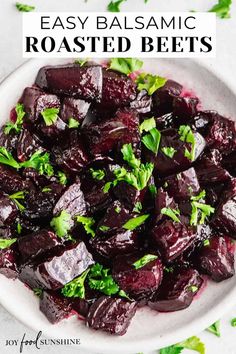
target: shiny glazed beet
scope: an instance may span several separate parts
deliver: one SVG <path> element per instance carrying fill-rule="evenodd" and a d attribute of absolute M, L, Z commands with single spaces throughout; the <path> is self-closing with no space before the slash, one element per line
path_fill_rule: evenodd
<path fill-rule="evenodd" d="M 196 270 L 192 269 L 184 269 L 176 273 L 169 273 L 165 275 L 162 283 L 159 289 L 148 303 L 149 307 L 157 311 L 162 312 L 169 312 L 181 310 L 187 308 L 192 302 L 194 297 L 202 285 L 203 281 L 199 274 Z"/>
<path fill-rule="evenodd" d="M 87 100 L 91 100 L 100 101 L 102 94 L 102 71 L 101 66 L 97 65 L 92 66 L 88 66 L 84 65 L 83 67 L 77 64 L 69 64 L 67 65 L 51 66 L 47 66 L 40 69 L 37 76 L 36 80 L 36 84 L 42 89 L 58 95 L 63 95 L 75 97 Z"/>
<path fill-rule="evenodd" d="M 40 123 L 37 127 L 38 132 L 41 137 L 45 139 L 43 140 L 57 139 L 62 138 L 65 133 L 67 129 L 67 126 L 65 122 L 59 117 L 58 116 L 55 122 L 49 126 L 46 125 L 45 122 L 40 122 Z"/>
<path fill-rule="evenodd" d="M 62 107 L 60 112 L 60 116 L 63 121 L 67 123 L 71 117 L 81 123 L 83 121 L 87 114 L 90 106 L 90 103 L 83 100 L 65 97 L 63 101 Z"/>
<path fill-rule="evenodd" d="M 138 113 L 143 114 L 145 114 L 151 112 L 152 106 L 152 100 L 150 96 L 148 96 L 146 90 L 143 90 L 139 92 L 135 100 L 130 103 L 130 107 L 131 109 L 135 109 Z"/>
<path fill-rule="evenodd" d="M 46 316 L 50 323 L 54 324 L 57 323 L 62 320 L 67 318 L 73 314 L 71 303 L 67 300 L 69 299 L 64 298 L 57 293 L 52 291 L 43 291 L 43 293 L 40 299 L 40 311 Z"/>
<path fill-rule="evenodd" d="M 181 223 L 174 222 L 171 220 L 166 220 L 159 225 L 157 225 L 152 229 L 151 234 L 151 241 L 154 247 L 161 252 L 162 256 L 166 262 L 171 262 L 185 251 L 189 247 L 192 245 L 196 238 L 196 230 L 185 225 Z"/>
<path fill-rule="evenodd" d="M 101 296 L 101 295 L 102 294 L 95 290 L 91 290 L 90 288 L 85 286 L 85 298 L 83 299 L 79 298 L 74 298 L 71 304 L 73 309 L 74 310 L 80 315 L 84 317 L 86 317 L 92 304 Z"/>
<path fill-rule="evenodd" d="M 13 279 L 18 277 L 18 270 L 16 253 L 13 245 L 11 248 L 5 248 L 7 249 L 0 250 L 0 274 L 2 274 L 8 278 L 13 278 Z"/>
<path fill-rule="evenodd" d="M 125 334 L 136 311 L 137 305 L 135 302 L 131 302 L 124 299 L 118 298 L 114 298 L 102 296 L 91 306 L 86 320 L 86 325 L 96 330 L 102 330 L 108 332 L 112 334 L 121 335 Z"/>
<path fill-rule="evenodd" d="M 42 143 L 38 137 L 34 134 L 25 129 L 24 128 L 21 132 L 18 142 L 17 147 L 17 156 L 18 160 L 23 162 L 24 161 L 28 160 L 32 155 L 34 153 L 37 151 L 41 151 L 42 152 L 46 151 L 44 147 L 43 149 Z"/>
<path fill-rule="evenodd" d="M 189 122 L 190 119 L 197 114 L 197 106 L 199 102 L 200 101 L 196 98 L 190 97 L 175 97 L 173 101 L 173 114 L 177 116 L 179 121 L 182 123 Z"/>
<path fill-rule="evenodd" d="M 172 80 L 167 80 L 166 84 L 155 92 L 153 95 L 153 99 L 155 110 L 155 115 L 159 116 L 170 112 L 173 111 L 173 103 L 174 97 L 179 96 L 181 93 L 182 89 L 182 85 Z"/>
<path fill-rule="evenodd" d="M 155 219 L 156 223 L 158 223 L 163 220 L 166 219 L 166 216 L 161 213 L 161 210 L 164 208 L 171 208 L 177 210 L 178 206 L 175 202 L 173 198 L 169 196 L 169 194 L 161 188 L 159 188 L 155 197 Z"/>
<path fill-rule="evenodd" d="M 8 134 L 5 134 L 4 129 L 5 127 L 3 126 L 0 130 L 0 145 L 1 147 L 5 147 L 8 151 L 12 153 L 16 150 L 18 138 L 18 134 L 17 134 L 12 131 Z"/>
<path fill-rule="evenodd" d="M 10 226 L 15 222 L 16 218 L 18 215 L 18 209 L 14 201 L 9 198 L 9 196 L 4 193 L 0 192 L 0 227 L 9 226 Z"/>
<path fill-rule="evenodd" d="M 116 257 L 113 263 L 113 268 L 112 273 L 114 278 L 118 284 L 120 288 L 126 292 L 129 296 L 137 300 L 141 300 L 143 298 L 148 298 L 153 292 L 157 290 L 162 280 L 163 272 L 163 268 L 160 259 L 157 259 L 148 263 L 141 268 L 135 269 L 134 262 L 141 258 L 139 253 L 138 255 L 123 255 Z"/>
<path fill-rule="evenodd" d="M 198 268 L 200 272 L 207 274 L 213 281 L 220 282 L 227 279 L 231 277 L 235 274 L 234 265 L 234 248 L 231 242 L 227 237 L 215 236 L 209 240 L 209 245 L 203 246 L 200 250 L 197 256 L 195 261 Z"/>
<path fill-rule="evenodd" d="M 27 184 L 23 179 L 15 170 L 10 167 L 0 164 L 0 190 L 1 190 L 9 194 L 12 194 L 23 190 L 27 188 Z"/>
<path fill-rule="evenodd" d="M 134 187 L 123 181 L 121 181 L 113 188 L 113 192 L 116 198 L 127 208 L 132 211 L 134 208 L 136 203 L 142 203 L 144 200 L 146 192 L 146 188 L 142 190 L 138 190 Z"/>
<path fill-rule="evenodd" d="M 136 98 L 136 85 L 130 78 L 125 75 L 103 69 L 103 78 L 102 101 L 102 106 L 120 107 L 127 106 L 132 101 Z"/>

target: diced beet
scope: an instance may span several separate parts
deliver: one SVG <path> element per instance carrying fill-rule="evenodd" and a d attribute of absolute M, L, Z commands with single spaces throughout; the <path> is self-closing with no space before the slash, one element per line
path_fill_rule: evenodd
<path fill-rule="evenodd" d="M 194 168 L 192 167 L 185 171 L 181 172 L 176 175 L 171 176 L 166 179 L 167 186 L 166 188 L 170 196 L 174 198 L 177 202 L 182 200 L 185 199 L 189 199 L 191 196 L 199 194 L 200 190 L 200 186 L 199 185 L 197 176 Z"/>
<path fill-rule="evenodd" d="M 83 121 L 87 114 L 90 106 L 90 103 L 83 100 L 66 97 L 63 101 L 62 107 L 60 112 L 60 116 L 63 121 L 67 123 L 71 117 L 81 123 Z"/>
<path fill-rule="evenodd" d="M 46 125 L 44 121 L 43 122 L 41 121 L 37 128 L 39 135 L 41 135 L 42 138 L 54 139 L 58 139 L 63 138 L 63 133 L 64 135 L 68 127 L 67 126 L 65 122 L 59 117 L 57 117 L 56 122 L 48 126 Z"/>
<path fill-rule="evenodd" d="M 102 296 L 91 306 L 86 320 L 86 325 L 96 330 L 102 330 L 108 332 L 112 334 L 120 335 L 124 335 L 126 333 L 132 319 L 135 314 L 137 306 L 136 302 L 131 302 L 124 299 L 118 298 L 113 298 L 105 296 Z"/>
<path fill-rule="evenodd" d="M 22 229 L 20 235 L 19 235 L 20 237 L 23 236 L 39 231 L 41 227 L 36 223 L 34 223 L 26 218 L 25 218 L 23 214 L 22 214 L 20 219 L 19 220 L 19 224 L 20 224 Z"/>
<path fill-rule="evenodd" d="M 227 279 L 231 277 L 235 274 L 234 265 L 234 253 L 233 248 L 231 242 L 227 237 L 215 236 L 209 240 L 209 244 L 201 248 L 196 258 L 196 265 L 202 273 L 209 275 L 211 279 L 217 282 L 220 282 Z"/>
<path fill-rule="evenodd" d="M 172 197 L 170 197 L 168 193 L 161 188 L 159 188 L 155 197 L 155 219 L 156 223 L 158 223 L 163 220 L 166 219 L 166 216 L 160 213 L 163 208 L 171 208 L 176 210 L 178 209 L 178 205 L 177 205 Z"/>
<path fill-rule="evenodd" d="M 156 125 L 157 129 L 159 130 L 163 130 L 167 129 L 172 128 L 174 127 L 175 117 L 172 112 L 165 114 L 161 116 L 155 117 Z"/>
<path fill-rule="evenodd" d="M 229 174 L 221 165 L 221 155 L 219 151 L 217 150 L 210 150 L 209 153 L 205 154 L 202 158 L 198 160 L 195 166 L 195 168 L 199 181 L 201 185 L 205 185 L 213 183 L 219 183 L 224 182 L 230 179 L 230 175 Z"/>
<path fill-rule="evenodd" d="M 50 250 L 54 248 L 60 244 L 60 242 L 56 235 L 51 231 L 44 229 L 43 229 L 31 234 L 29 234 L 18 239 L 18 248 L 23 261 L 24 262 L 37 256 L 39 256 L 46 252 L 46 251 Z"/>
<path fill-rule="evenodd" d="M 71 304 L 68 299 L 62 297 L 62 296 L 55 292 L 51 291 L 43 291 L 42 297 L 40 299 L 40 311 L 46 316 L 50 323 L 54 324 L 57 323 L 62 320 L 67 318 L 73 314 Z"/>
<path fill-rule="evenodd" d="M 192 122 L 191 122 L 194 129 L 196 129 L 199 133 L 205 137 L 207 133 L 208 127 L 210 123 L 211 119 L 211 115 L 215 113 L 216 112 L 210 111 L 199 111 L 196 116 L 192 118 Z"/>
<path fill-rule="evenodd" d="M 0 192 L 0 227 L 9 226 L 10 226 L 15 222 L 16 218 L 18 215 L 18 209 L 15 202 L 9 198 L 9 196 L 4 193 Z"/>
<path fill-rule="evenodd" d="M 103 81 L 102 98 L 101 105 L 107 107 L 107 106 L 116 107 L 121 107 L 126 106 L 136 98 L 136 85 L 130 78 L 125 75 L 115 72 L 109 70 L 103 69 Z"/>
<path fill-rule="evenodd" d="M 193 269 L 185 269 L 178 271 L 178 273 L 169 273 L 165 276 L 161 285 L 159 289 L 148 303 L 149 307 L 159 312 L 169 312 L 181 310 L 187 308 L 192 302 L 194 297 L 200 288 L 203 282 L 203 280 L 197 271 Z"/>
<path fill-rule="evenodd" d="M 54 95 L 47 94 L 38 88 L 36 87 L 27 87 L 24 91 L 22 97 L 21 97 L 19 102 L 23 104 L 24 108 L 24 110 L 26 113 L 24 120 L 25 120 L 31 123 L 35 123 L 38 120 L 41 113 L 43 111 L 47 108 L 60 108 L 60 101 L 58 97 Z"/>
<path fill-rule="evenodd" d="M 223 167 L 227 169 L 232 176 L 236 177 L 236 151 L 234 151 L 234 152 L 226 156 L 224 156 L 224 158 L 222 162 Z"/>
<path fill-rule="evenodd" d="M 143 90 L 139 92 L 135 100 L 130 103 L 130 107 L 131 109 L 135 109 L 138 113 L 143 114 L 145 114 L 151 112 L 152 106 L 152 101 L 151 96 L 148 96 L 146 90 Z"/>
<path fill-rule="evenodd" d="M 1 190 L 9 194 L 12 194 L 16 192 L 24 190 L 26 187 L 26 183 L 18 173 L 13 169 L 9 167 L 2 164 L 0 164 L 0 190 Z"/>
<path fill-rule="evenodd" d="M 87 206 L 85 201 L 83 192 L 81 190 L 81 186 L 79 182 L 71 185 L 64 193 L 58 201 L 55 206 L 53 212 L 54 215 L 61 214 L 59 213 L 63 210 L 67 212 L 73 217 L 76 215 L 81 215 L 79 216 L 85 215 L 87 210 Z"/>
<path fill-rule="evenodd" d="M 85 297 L 86 298 L 82 299 L 78 297 L 73 299 L 71 303 L 73 310 L 74 310 L 80 315 L 84 317 L 85 317 L 88 315 L 89 309 L 91 306 L 101 295 L 102 294 L 97 291 L 92 289 L 85 285 Z"/>
<path fill-rule="evenodd" d="M 10 226 L 2 227 L 0 227 L 0 238 L 3 239 L 10 239 L 14 238 L 13 231 L 11 228 L 11 224 Z"/>
<path fill-rule="evenodd" d="M 109 237 L 108 238 L 103 236 L 92 239 L 91 242 L 92 246 L 97 252 L 98 253 L 104 257 L 109 259 L 113 259 L 113 257 L 127 253 L 132 253 L 138 250 L 139 242 L 139 238 L 136 232 L 128 230 L 124 231 L 118 231 L 116 234 Z"/>
<path fill-rule="evenodd" d="M 113 192 L 116 198 L 127 208 L 132 211 L 136 203 L 141 203 L 145 200 L 144 199 L 146 193 L 146 189 L 141 190 L 141 191 L 136 189 L 136 188 L 123 181 L 121 181 L 113 188 Z"/>
<path fill-rule="evenodd" d="M 14 153 L 15 149 L 16 150 L 18 138 L 18 134 L 17 134 L 13 131 L 12 130 L 9 134 L 5 134 L 4 129 L 6 127 L 2 126 L 4 127 L 0 128 L 0 145 L 1 147 L 5 147 L 9 152 Z"/>
<path fill-rule="evenodd" d="M 236 179 L 234 179 L 231 184 L 229 188 L 224 192 L 221 198 L 221 201 L 216 211 L 212 221 L 214 226 L 223 232 L 224 232 L 234 239 L 236 239 Z"/>
<path fill-rule="evenodd" d="M 88 142 L 89 149 L 93 155 L 100 154 L 106 154 L 113 150 L 117 146 L 118 142 L 121 144 L 138 142 L 140 138 L 138 128 L 139 124 L 139 120 L 136 112 L 126 109 L 124 110 L 118 110 L 114 118 L 96 123 L 94 123 L 84 128 L 83 133 Z"/>
<path fill-rule="evenodd" d="M 172 80 L 167 80 L 166 84 L 155 92 L 153 95 L 153 99 L 155 110 L 155 115 L 159 116 L 170 112 L 173 110 L 173 101 L 174 97 L 179 96 L 181 93 L 182 89 L 182 85 Z"/>
<path fill-rule="evenodd" d="M 1 250 L 0 251 L 0 273 L 7 277 L 8 278 L 14 278 L 18 277 L 18 271 L 16 255 L 14 247 L 12 245 L 12 247 Z"/>
<path fill-rule="evenodd" d="M 161 252 L 162 256 L 166 262 L 170 262 L 176 258 L 181 254 L 189 247 L 192 245 L 196 238 L 196 230 L 181 223 L 175 222 L 171 220 L 167 220 L 162 223 L 154 227 L 151 232 L 151 239 L 153 246 L 157 248 Z"/>
<path fill-rule="evenodd" d="M 17 156 L 18 160 L 22 162 L 28 160 L 32 155 L 34 153 L 37 151 L 41 151 L 42 152 L 46 151 L 44 147 L 43 149 L 42 143 L 38 137 L 34 134 L 25 129 L 24 128 L 21 132 L 17 145 Z"/>
<path fill-rule="evenodd" d="M 22 174 L 26 179 L 31 181 L 38 187 L 42 188 L 49 185 L 49 184 L 56 183 L 57 183 L 57 179 L 56 176 L 52 176 L 42 175 L 36 170 L 32 168 L 25 168 Z"/>
<path fill-rule="evenodd" d="M 129 296 L 135 299 L 139 300 L 143 298 L 148 298 L 153 292 L 157 290 L 162 280 L 163 273 L 163 269 L 162 264 L 159 258 L 148 263 L 141 268 L 135 269 L 134 263 L 141 258 L 140 254 L 135 254 L 131 255 L 122 255 L 115 258 L 113 262 L 113 268 L 112 273 L 115 280 L 118 284 L 120 288 L 126 292 Z"/>
<path fill-rule="evenodd" d="M 67 64 L 69 65 L 48 66 L 41 68 L 38 73 L 36 80 L 36 84 L 42 89 L 49 92 L 60 95 L 72 96 L 73 97 L 80 98 L 91 101 L 92 100 L 100 101 L 102 94 L 102 70 L 100 65 L 85 66 L 87 65 L 81 66 L 77 64 Z"/>
<path fill-rule="evenodd" d="M 179 122 L 183 123 L 188 122 L 190 121 L 191 117 L 195 116 L 197 113 L 197 106 L 199 102 L 198 98 L 188 97 L 175 97 L 173 101 L 173 112 L 178 118 Z"/>

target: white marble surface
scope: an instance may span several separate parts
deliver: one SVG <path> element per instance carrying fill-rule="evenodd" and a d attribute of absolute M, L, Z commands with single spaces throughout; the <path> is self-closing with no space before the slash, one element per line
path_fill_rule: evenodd
<path fill-rule="evenodd" d="M 21 14 L 14 9 L 14 0 L 0 0 L 0 81 L 19 65 L 23 62 L 21 54 Z M 232 13 L 232 18 L 229 20 L 217 20 L 217 55 L 216 59 L 204 60 L 205 65 L 212 67 L 222 73 L 231 85 L 236 88 L 235 71 L 236 73 L 236 48 L 235 44 L 236 34 L 236 5 L 235 0 L 233 0 Z M 215 0 L 149 0 L 148 4 L 144 4 L 143 0 L 129 0 L 121 7 L 125 11 L 132 11 L 135 4 L 135 11 L 167 11 L 170 9 L 173 11 L 187 11 L 193 9 L 201 11 L 205 11 L 217 1 Z M 207 349 L 206 354 L 236 354 L 236 328 L 230 327 L 230 320 L 236 316 L 236 298 L 235 301 L 235 306 L 229 313 L 225 315 L 221 322 L 222 332 L 221 338 L 218 338 L 211 334 L 205 331 L 199 334 Z M 12 354 L 19 353 L 19 347 L 5 347 L 6 339 L 21 339 L 25 332 L 28 339 L 34 339 L 36 335 L 33 331 L 21 324 L 2 308 L 0 306 L 0 354 Z M 22 0 L 22 2 L 33 3 L 39 11 L 104 11 L 109 0 L 88 0 L 87 2 L 83 0 L 52 0 L 48 1 L 38 0 Z M 41 347 L 40 351 L 31 347 L 24 349 L 24 353 L 57 354 L 67 353 L 68 354 L 79 353 L 84 354 L 79 349 L 77 350 L 67 347 L 48 347 Z"/>

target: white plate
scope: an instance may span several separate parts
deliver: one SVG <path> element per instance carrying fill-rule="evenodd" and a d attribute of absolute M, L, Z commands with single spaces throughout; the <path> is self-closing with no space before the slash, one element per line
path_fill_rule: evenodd
<path fill-rule="evenodd" d="M 132 353 L 145 352 L 163 347 L 175 343 L 201 331 L 217 320 L 231 307 L 236 303 L 236 276 L 219 284 L 208 281 L 208 285 L 201 295 L 196 299 L 188 309 L 178 312 L 160 314 L 147 308 L 139 309 L 126 335 L 122 337 L 116 337 L 100 332 L 94 331 L 85 327 L 83 322 L 74 317 L 55 325 L 50 324 L 38 308 L 38 300 L 31 291 L 18 281 L 7 280 L 4 276 L 0 276 L 0 302 L 9 312 L 26 325 L 37 331 L 42 331 L 47 337 L 56 338 L 80 338 L 81 342 L 80 348 L 86 349 L 90 353 L 98 352 L 109 353 Z M 196 61 L 189 60 L 166 60 L 151 59 L 145 61 L 144 70 L 172 78 L 182 83 L 187 88 L 192 88 L 196 94 L 200 97 L 203 107 L 207 109 L 214 109 L 230 117 L 236 116 L 236 93 L 231 89 L 216 75 L 206 69 Z M 9 116 L 10 109 L 15 105 L 24 88 L 33 83 L 38 70 L 42 65 L 68 62 L 68 60 L 31 60 L 12 73 L 0 86 L 0 108 L 1 123 L 5 122 Z"/>

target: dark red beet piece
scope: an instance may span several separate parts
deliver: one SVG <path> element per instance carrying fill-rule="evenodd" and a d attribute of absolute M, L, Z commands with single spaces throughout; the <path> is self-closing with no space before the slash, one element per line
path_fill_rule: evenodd
<path fill-rule="evenodd" d="M 58 179 L 54 176 L 48 177 L 50 176 L 45 175 L 41 175 L 38 171 L 32 168 L 25 168 L 22 174 L 26 179 L 28 181 L 30 181 L 34 183 L 34 185 L 40 188 L 42 188 L 48 186 L 53 183 L 58 183 Z"/>
<path fill-rule="evenodd" d="M 3 126 L 0 130 L 0 145 L 1 147 L 5 147 L 8 151 L 12 153 L 16 150 L 18 138 L 18 134 L 17 134 L 13 131 L 12 130 L 9 134 L 5 134 L 4 129 L 5 127 Z"/>
<path fill-rule="evenodd" d="M 75 97 L 84 99 L 89 101 L 94 100 L 99 102 L 101 100 L 102 92 L 102 69 L 100 65 L 85 66 L 87 65 L 81 66 L 77 64 L 67 64 L 69 65 L 48 66 L 41 68 L 38 73 L 36 80 L 36 84 L 42 89 L 58 95 L 63 95 Z"/>
<path fill-rule="evenodd" d="M 41 112 L 45 110 L 47 108 L 60 108 L 60 101 L 58 97 L 54 95 L 47 94 L 38 88 L 36 87 L 27 87 L 24 91 L 22 97 L 21 97 L 19 102 L 23 104 L 24 108 L 24 110 L 26 113 L 24 120 L 25 120 L 31 123 L 35 123 L 39 119 Z"/>
<path fill-rule="evenodd" d="M 185 225 L 181 223 L 175 222 L 171 220 L 166 220 L 161 224 L 154 227 L 151 232 L 151 241 L 154 247 L 161 252 L 162 256 L 166 262 L 170 262 L 176 258 L 181 254 L 189 247 L 192 245 L 196 238 L 196 230 Z"/>
<path fill-rule="evenodd" d="M 37 256 L 39 256 L 43 254 L 47 251 L 52 249 L 59 245 L 60 245 L 60 241 L 56 235 L 51 231 L 44 229 L 42 229 L 34 233 L 18 238 L 18 248 L 23 261 L 24 262 Z"/>
<path fill-rule="evenodd" d="M 17 145 L 17 156 L 18 160 L 22 162 L 28 160 L 32 155 L 34 153 L 37 151 L 45 152 L 46 150 L 42 145 L 42 143 L 38 137 L 34 134 L 25 129 L 24 128 L 21 132 Z"/>
<path fill-rule="evenodd" d="M 187 308 L 192 302 L 194 297 L 202 285 L 203 281 L 199 274 L 196 270 L 192 269 L 183 269 L 174 274 L 170 273 L 166 274 L 160 287 L 148 303 L 149 307 L 157 311 L 162 312 L 169 312 L 181 310 Z"/>
<path fill-rule="evenodd" d="M 134 231 L 127 230 L 125 231 L 118 231 L 116 234 L 109 237 L 108 238 L 103 236 L 99 237 L 97 237 L 91 240 L 91 244 L 92 246 L 96 251 L 98 253 L 104 257 L 109 259 L 113 259 L 113 257 L 127 253 L 132 253 L 138 251 L 139 242 L 139 238 L 136 232 Z"/>
<path fill-rule="evenodd" d="M 236 177 L 236 151 L 234 151 L 234 152 L 226 156 L 224 156 L 224 158 L 222 162 L 223 167 L 233 176 Z"/>
<path fill-rule="evenodd" d="M 141 114 L 145 114 L 151 112 L 152 106 L 152 99 L 150 95 L 149 97 L 146 91 L 147 90 L 143 90 L 139 92 L 135 100 L 130 103 L 130 108 L 135 110 L 139 113 Z"/>
<path fill-rule="evenodd" d="M 161 116 L 155 117 L 156 125 L 157 129 L 159 130 L 163 130 L 171 128 L 174 128 L 175 117 L 172 112 L 165 114 Z"/>
<path fill-rule="evenodd" d="M 4 193 L 0 192 L 0 227 L 7 226 L 9 225 L 10 226 L 15 222 L 16 218 L 18 215 L 18 209 L 14 201 L 9 198 L 9 196 Z"/>
<path fill-rule="evenodd" d="M 112 334 L 120 335 L 124 335 L 126 333 L 132 319 L 135 314 L 137 306 L 136 302 L 130 302 L 124 299 L 118 298 L 113 298 L 105 296 L 102 296 L 91 306 L 86 320 L 86 325 L 96 330 L 102 330 L 108 332 Z"/>
<path fill-rule="evenodd" d="M 207 274 L 213 281 L 220 282 L 227 279 L 231 277 L 235 274 L 234 265 L 234 249 L 231 242 L 227 237 L 215 236 L 209 240 L 209 245 L 203 246 L 200 250 L 195 260 L 197 266 L 200 272 Z"/>
<path fill-rule="evenodd" d="M 88 315 L 89 309 L 94 302 L 101 296 L 101 293 L 95 290 L 91 289 L 85 284 L 85 298 L 83 299 L 79 298 L 73 298 L 72 302 L 71 303 L 73 310 L 74 310 L 80 315 L 84 317 L 85 317 Z"/>
<path fill-rule="evenodd" d="M 5 192 L 9 194 L 12 194 L 16 192 L 21 191 L 27 188 L 27 183 L 23 179 L 15 170 L 10 167 L 0 164 L 0 189 Z"/>
<path fill-rule="evenodd" d="M 168 193 L 161 188 L 159 188 L 155 197 L 155 219 L 156 223 L 160 223 L 160 221 L 162 221 L 167 218 L 166 217 L 165 215 L 161 214 L 161 210 L 164 208 L 171 208 L 176 210 L 178 209 L 178 205 L 177 205 L 172 197 L 170 197 Z"/>
<path fill-rule="evenodd" d="M 132 101 L 136 98 L 136 85 L 130 78 L 125 75 L 116 72 L 110 71 L 103 69 L 103 81 L 102 98 L 101 105 L 107 107 L 107 106 L 116 107 L 120 107 L 127 106 Z"/>
<path fill-rule="evenodd" d="M 173 112 L 178 118 L 179 122 L 183 123 L 187 122 L 188 123 L 190 121 L 191 117 L 195 116 L 197 113 L 197 106 L 199 102 L 198 98 L 188 97 L 175 97 L 173 101 Z"/>
<path fill-rule="evenodd" d="M 62 107 L 60 112 L 60 116 L 63 121 L 67 123 L 71 117 L 81 123 L 83 121 L 87 114 L 90 106 L 90 103 L 83 100 L 71 98 L 66 97 L 63 101 Z"/>
<path fill-rule="evenodd" d="M 155 92 L 153 95 L 154 109 L 155 115 L 158 116 L 168 113 L 172 111 L 173 111 L 173 101 L 174 97 L 179 96 L 181 93 L 182 89 L 182 85 L 172 80 L 167 80 L 166 84 Z"/>
<path fill-rule="evenodd" d="M 139 120 L 136 112 L 126 109 L 117 111 L 115 117 L 111 119 L 92 124 L 83 129 L 83 133 L 89 144 L 89 149 L 93 155 L 102 154 L 107 154 L 111 151 L 117 146 L 118 142 L 121 144 L 138 142 L 140 139 L 138 127 L 139 125 Z"/>
<path fill-rule="evenodd" d="M 142 190 L 138 190 L 134 187 L 123 181 L 121 181 L 113 188 L 113 192 L 116 198 L 127 208 L 132 211 L 134 208 L 136 203 L 142 203 L 144 200 L 147 189 L 146 188 Z"/>
<path fill-rule="evenodd" d="M 17 257 L 15 252 L 14 245 L 11 247 L 6 249 L 0 250 L 0 273 L 7 277 L 7 278 L 11 278 L 13 279 L 18 277 Z"/>
<path fill-rule="evenodd" d="M 41 121 L 39 125 L 38 123 L 37 130 L 39 135 L 46 140 L 59 139 L 63 137 L 63 134 L 65 134 L 68 127 L 67 126 L 65 122 L 59 117 L 57 117 L 57 120 L 52 124 L 48 126 L 46 125 L 44 121 Z"/>
<path fill-rule="evenodd" d="M 54 324 L 73 315 L 71 304 L 68 299 L 62 297 L 62 296 L 55 292 L 51 291 L 43 291 L 43 293 L 40 299 L 40 311 L 46 316 L 50 323 Z"/>
<path fill-rule="evenodd" d="M 135 269 L 133 263 L 141 258 L 140 253 L 135 255 L 122 255 L 115 258 L 113 264 L 113 268 L 112 273 L 115 280 L 118 284 L 120 288 L 126 292 L 129 296 L 137 300 L 141 300 L 143 298 L 148 298 L 153 292 L 157 290 L 162 280 L 163 273 L 163 269 L 162 264 L 159 258 L 148 263 L 141 268 Z"/>

